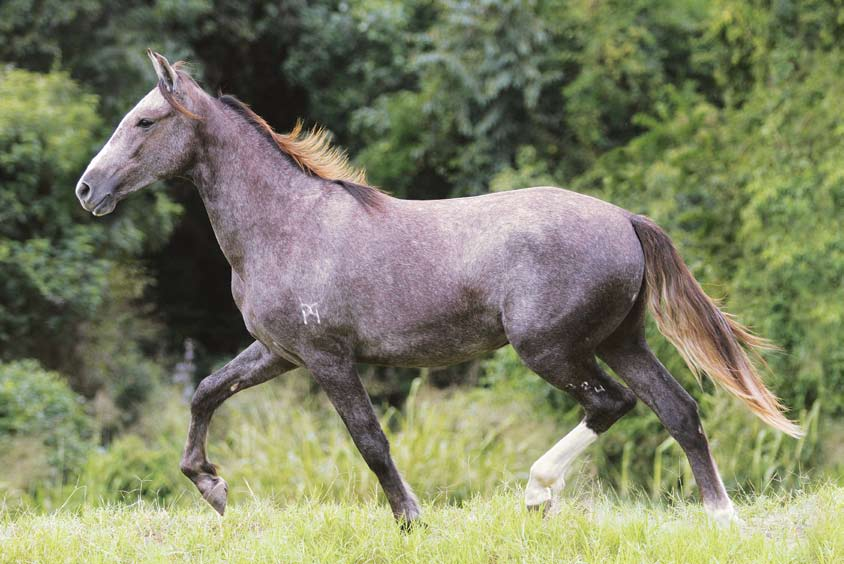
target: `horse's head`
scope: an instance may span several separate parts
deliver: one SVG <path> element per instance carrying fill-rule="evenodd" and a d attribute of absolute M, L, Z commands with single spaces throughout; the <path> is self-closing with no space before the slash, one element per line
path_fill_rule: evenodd
<path fill-rule="evenodd" d="M 203 91 L 186 75 L 179 72 L 162 55 L 147 50 L 158 77 L 158 86 L 148 93 L 122 120 L 106 144 L 90 163 L 76 186 L 76 195 L 83 207 L 97 216 L 106 215 L 114 210 L 118 202 L 132 192 L 139 190 L 158 180 L 170 178 L 182 174 L 189 168 L 194 157 L 197 133 L 201 118 L 195 114 L 202 102 Z"/>

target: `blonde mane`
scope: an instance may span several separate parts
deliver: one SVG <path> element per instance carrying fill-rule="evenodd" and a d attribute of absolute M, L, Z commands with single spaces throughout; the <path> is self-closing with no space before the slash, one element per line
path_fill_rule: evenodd
<path fill-rule="evenodd" d="M 327 131 L 321 127 L 315 127 L 308 131 L 305 131 L 301 120 L 297 120 L 293 130 L 288 133 L 276 133 L 271 126 L 245 103 L 230 95 L 224 95 L 217 98 L 222 102 L 242 115 L 282 150 L 292 158 L 302 170 L 328 180 L 339 180 L 367 186 L 365 171 L 352 165 L 345 151 L 332 145 Z"/>
<path fill-rule="evenodd" d="M 297 120 L 293 129 L 288 133 L 278 133 L 260 116 L 253 111 L 248 105 L 231 95 L 221 95 L 216 99 L 236 112 L 249 122 L 264 136 L 275 144 L 278 149 L 287 155 L 305 172 L 342 185 L 356 200 L 369 207 L 377 207 L 385 193 L 379 189 L 368 184 L 364 170 L 351 164 L 346 151 L 331 144 L 329 134 L 324 127 L 315 127 L 306 131 L 301 120 Z M 176 110 L 193 119 L 203 119 L 188 110 L 160 81 L 159 89 L 166 99 Z M 184 64 L 180 61 L 174 65 L 178 73 L 199 87 L 195 80 L 184 70 Z"/>

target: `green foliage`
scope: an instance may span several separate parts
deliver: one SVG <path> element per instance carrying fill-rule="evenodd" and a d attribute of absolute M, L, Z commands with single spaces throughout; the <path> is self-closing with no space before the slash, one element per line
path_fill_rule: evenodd
<path fill-rule="evenodd" d="M 505 168 L 495 175 L 490 183 L 490 191 L 494 192 L 510 190 L 516 187 L 547 186 L 555 186 L 556 182 L 552 176 L 547 161 L 539 158 L 535 147 L 528 145 L 519 148 L 516 155 L 515 166 Z"/>
<path fill-rule="evenodd" d="M 841 187 L 841 127 L 835 92 L 844 85 L 838 71 L 844 61 L 838 53 L 819 56 L 808 72 L 797 70 L 778 81 L 771 81 L 750 93 L 741 108 L 717 108 L 688 91 L 673 93 L 670 103 L 657 106 L 655 117 L 641 118 L 649 130 L 623 148 L 603 156 L 594 169 L 577 181 L 579 188 L 589 190 L 636 211 L 648 213 L 669 230 L 695 274 L 716 295 L 729 294 L 727 308 L 784 348 L 784 353 L 770 355 L 772 387 L 797 411 L 822 398 L 829 412 L 841 413 L 843 380 L 840 347 L 841 308 L 844 273 L 844 258 L 838 214 L 844 194 Z M 674 355 L 663 346 L 664 355 Z"/>
<path fill-rule="evenodd" d="M 514 147 L 541 136 L 542 131 L 532 131 L 539 122 L 553 122 L 560 118 L 561 107 L 547 99 L 560 84 L 563 74 L 553 44 L 554 31 L 542 18 L 534 2 L 518 0 L 502 0 L 481 3 L 445 1 L 438 3 L 439 16 L 425 35 L 414 55 L 413 64 L 420 88 L 382 96 L 371 109 L 360 110 L 356 116 L 359 134 L 373 146 L 362 153 L 360 161 L 376 174 L 375 181 L 397 186 L 398 194 L 410 194 L 414 183 L 422 182 L 429 195 L 478 193 L 484 191 L 491 176 L 511 161 Z M 463 147 L 458 153 L 448 149 L 455 146 Z M 429 125 L 419 129 L 420 118 Z"/>
<path fill-rule="evenodd" d="M 152 383 L 148 361 L 140 358 L 139 345 L 155 336 L 132 302 L 142 296 L 147 281 L 133 260 L 137 255 L 165 241 L 180 210 L 163 195 L 152 192 L 132 202 L 112 221 L 93 223 L 80 208 L 73 193 L 77 179 L 96 148 L 95 140 L 103 124 L 97 114 L 97 98 L 85 92 L 63 72 L 40 74 L 8 68 L 0 71 L 0 266 L 4 274 L 0 282 L 0 359 L 33 357 L 68 374 L 76 389 L 92 397 L 110 379 L 116 401 L 125 405 L 142 401 L 144 387 Z M 94 374 L 95 358 L 90 353 L 106 355 L 109 376 Z M 135 381 L 132 391 L 118 383 L 127 377 Z M 92 328 L 102 329 L 112 323 L 112 336 Z M 122 307 L 122 316 L 114 315 Z"/>
<path fill-rule="evenodd" d="M 438 2 L 438 16 L 422 38 L 409 41 L 418 87 L 381 96 L 372 106 L 355 112 L 355 132 L 362 136 L 367 145 L 358 158 L 374 175 L 376 182 L 395 188 L 399 194 L 451 195 L 483 192 L 496 174 L 519 164 L 521 147 L 530 147 L 538 160 L 547 163 L 550 176 L 563 181 L 587 169 L 602 152 L 626 142 L 642 130 L 629 118 L 664 98 L 667 87 L 697 80 L 708 83 L 700 65 L 693 64 L 692 55 L 702 36 L 707 4 L 695 0 L 656 8 L 649 2 L 570 3 L 503 0 L 487 2 Z"/>
<path fill-rule="evenodd" d="M 804 57 L 815 52 L 837 50 L 844 35 L 844 7 L 837 1 L 815 0 L 784 0 L 772 3 L 762 0 L 721 0 L 712 3 L 707 19 L 703 21 L 704 29 L 703 43 L 694 51 L 694 61 L 709 69 L 718 87 L 718 98 L 732 105 L 740 105 L 753 90 L 771 78 L 781 79 L 797 67 L 805 65 Z"/>
<path fill-rule="evenodd" d="M 840 69 L 844 67 L 844 58 L 839 52 L 818 58 L 806 73 L 796 71 L 765 91 L 753 92 L 737 119 L 751 129 L 746 151 L 736 169 L 746 181 L 747 204 L 741 211 L 735 243 L 741 251 L 733 281 L 737 301 L 745 304 L 760 330 L 784 348 L 786 353 L 770 360 L 786 399 L 797 409 L 819 400 L 828 411 L 844 415 L 844 350 L 841 346 L 841 329 L 844 319 L 844 239 L 841 228 L 841 211 L 844 207 L 844 132 L 837 92 L 844 87 Z"/>
<path fill-rule="evenodd" d="M 576 1 L 565 17 L 572 29 L 578 47 L 572 56 L 579 70 L 574 78 L 563 90 L 565 105 L 565 124 L 574 136 L 573 145 L 583 152 L 586 166 L 606 150 L 624 143 L 641 131 L 630 118 L 663 100 L 668 85 L 681 86 L 694 79 L 699 86 L 706 87 L 706 78 L 692 61 L 707 11 L 708 1 L 692 0 L 657 3 L 647 0 L 602 2 Z"/>
<path fill-rule="evenodd" d="M 336 134 L 348 140 L 349 149 L 356 150 L 361 146 L 348 132 L 349 116 L 361 108 L 367 107 L 381 94 L 413 85 L 414 77 L 409 66 L 411 54 L 418 40 L 414 34 L 425 14 L 426 2 L 414 1 L 382 0 L 347 4 L 334 2 L 309 3 L 299 11 L 299 38 L 292 46 L 282 67 L 292 83 L 308 91 L 320 90 L 323 95 L 310 97 L 308 119 L 327 124 Z"/>
<path fill-rule="evenodd" d="M 81 323 L 78 328 L 79 341 L 74 349 L 82 366 L 73 381 L 78 388 L 94 393 L 93 409 L 103 441 L 108 442 L 113 435 L 133 423 L 149 398 L 165 379 L 166 358 L 160 353 L 157 344 L 161 332 L 159 324 L 152 318 L 151 308 L 138 305 L 150 283 L 148 276 L 139 267 L 126 267 L 110 270 L 107 280 L 107 288 L 96 318 Z"/>
<path fill-rule="evenodd" d="M 40 67 L 40 70 L 49 70 L 51 66 L 63 53 L 62 38 L 79 22 L 90 22 L 95 19 L 99 11 L 99 2 L 88 0 L 65 2 L 58 0 L 39 2 L 32 0 L 11 0 L 0 5 L 0 60 L 10 61 L 15 60 L 25 62 L 27 67 Z"/>
<path fill-rule="evenodd" d="M 161 437 L 162 445 L 147 445 L 139 435 L 127 434 L 112 442 L 107 451 L 91 455 L 77 482 L 85 487 L 84 491 L 70 499 L 72 504 L 78 503 L 82 495 L 93 502 L 120 501 L 130 503 L 138 499 L 174 501 L 178 495 L 192 494 L 188 489 L 189 484 L 178 468 L 179 453 L 170 437 Z M 74 496 L 73 491 L 79 487 L 72 483 L 74 487 L 66 489 L 62 495 Z M 49 507 L 53 502 L 48 498 L 43 504 Z"/>
<path fill-rule="evenodd" d="M 15 472 L 4 471 L 0 484 L 2 494 L 25 494 L 45 485 L 59 485 L 83 465 L 93 445 L 91 440 L 93 429 L 92 420 L 84 413 L 82 399 L 71 391 L 66 382 L 56 373 L 43 370 L 36 361 L 24 360 L 0 365 L 0 466 L 6 469 L 14 468 Z"/>
<path fill-rule="evenodd" d="M 0 4 L 0 61 L 9 62 L 27 70 L 45 73 L 58 69 L 68 70 L 74 79 L 81 80 L 91 89 L 103 95 L 98 108 L 105 113 L 107 123 L 116 124 L 114 120 L 125 113 L 127 105 L 137 100 L 140 84 L 150 89 L 147 61 L 142 48 L 151 43 L 151 24 L 160 10 L 150 8 L 148 4 L 130 0 L 125 2 L 86 0 L 12 0 Z"/>
<path fill-rule="evenodd" d="M 40 75 L 17 70 L 0 70 L 0 180 L 3 186 L 0 197 L 0 263 L 5 274 L 0 285 L 0 342 L 6 343 L 1 354 L 6 358 L 22 356 L 39 330 L 60 331 L 66 328 L 66 316 L 83 316 L 98 306 L 108 264 L 97 248 L 106 240 L 102 228 L 85 228 L 77 223 L 72 193 L 79 167 L 83 166 L 93 147 L 93 135 L 100 123 L 95 111 L 97 98 L 83 92 L 63 74 Z"/>

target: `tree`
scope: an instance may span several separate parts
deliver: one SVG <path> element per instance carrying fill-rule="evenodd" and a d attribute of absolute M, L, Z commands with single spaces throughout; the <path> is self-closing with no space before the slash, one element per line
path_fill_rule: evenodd
<path fill-rule="evenodd" d="M 132 303 L 142 296 L 145 282 L 135 258 L 147 249 L 164 243 L 180 210 L 154 189 L 129 201 L 118 217 L 96 222 L 79 206 L 74 195 L 75 183 L 96 149 L 95 141 L 101 134 L 102 122 L 97 113 L 97 98 L 83 90 L 63 72 L 41 74 L 7 68 L 0 71 L 0 270 L 0 360 L 35 358 L 51 369 L 58 369 L 68 375 L 76 389 L 90 396 L 107 387 L 112 397 L 119 397 L 126 374 L 142 372 L 141 379 L 152 377 L 147 363 L 137 361 L 137 350 L 145 342 L 144 314 Z M 96 332 L 92 327 L 110 323 L 118 310 L 133 310 L 116 336 Z M 108 378 L 92 369 L 93 350 L 106 355 L 113 374 Z M 143 399 L 141 393 L 131 401 Z"/>

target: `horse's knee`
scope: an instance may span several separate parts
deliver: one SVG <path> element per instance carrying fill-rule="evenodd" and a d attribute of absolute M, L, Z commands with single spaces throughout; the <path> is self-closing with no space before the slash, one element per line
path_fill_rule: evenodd
<path fill-rule="evenodd" d="M 219 384 L 214 375 L 210 375 L 201 381 L 194 392 L 191 401 L 191 411 L 193 415 L 200 415 L 206 412 L 210 409 L 213 409 L 221 402 Z"/>

